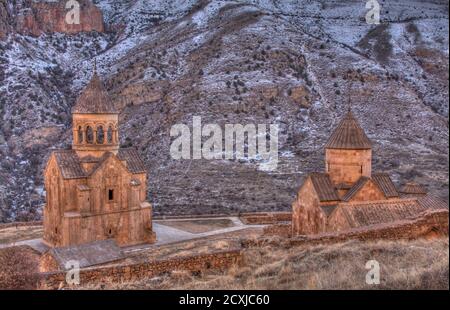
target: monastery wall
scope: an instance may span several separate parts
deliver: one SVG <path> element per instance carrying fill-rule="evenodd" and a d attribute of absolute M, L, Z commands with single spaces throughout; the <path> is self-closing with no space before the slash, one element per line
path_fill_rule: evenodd
<path fill-rule="evenodd" d="M 119 265 L 97 268 L 92 268 L 81 270 L 80 275 L 80 282 L 84 284 L 89 283 L 116 282 L 133 281 L 145 278 L 150 278 L 166 272 L 170 272 L 176 270 L 185 270 L 193 272 L 197 272 L 208 269 L 224 269 L 240 262 L 241 258 L 241 249 L 235 249 L 215 253 L 203 254 L 167 260 L 160 260 L 134 264 L 128 265 Z M 39 285 L 39 289 L 56 289 L 60 287 L 61 283 L 65 284 L 66 272 L 51 272 L 41 274 L 41 279 Z M 52 266 L 48 266 L 50 269 Z"/>
<path fill-rule="evenodd" d="M 264 236 L 279 236 L 287 238 L 290 238 L 292 235 L 292 229 L 291 224 L 278 224 L 274 225 L 271 225 L 267 227 L 264 228 L 263 233 Z"/>
<path fill-rule="evenodd" d="M 0 224 L 0 229 L 5 229 L 13 227 L 25 227 L 38 226 L 42 226 L 44 222 L 40 221 L 35 221 L 33 222 L 17 222 Z"/>
<path fill-rule="evenodd" d="M 245 213 L 240 215 L 240 218 L 243 223 L 249 225 L 262 225 L 275 224 L 280 222 L 284 222 L 291 221 L 292 219 L 292 213 L 290 212 L 275 212 L 271 213 Z"/>
<path fill-rule="evenodd" d="M 385 224 L 374 225 L 350 230 L 345 232 L 337 233 L 325 233 L 314 235 L 293 237 L 287 241 L 290 246 L 308 245 L 315 244 L 329 244 L 343 242 L 350 240 L 368 241 L 381 239 L 388 240 L 414 239 L 421 238 L 430 238 L 449 235 L 449 214 L 448 210 L 439 210 L 437 211 L 430 211 L 426 212 L 420 216 L 411 219 Z M 264 228 L 264 236 L 280 236 L 284 237 L 288 236 L 287 231 L 291 230 L 291 225 L 287 224 L 279 224 Z M 250 243 L 254 241 L 245 241 L 243 245 Z M 277 240 L 276 244 L 280 243 Z"/>

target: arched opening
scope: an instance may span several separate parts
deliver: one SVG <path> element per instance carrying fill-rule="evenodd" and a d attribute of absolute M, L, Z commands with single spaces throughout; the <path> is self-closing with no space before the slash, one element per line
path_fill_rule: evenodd
<path fill-rule="evenodd" d="M 94 135 L 92 127 L 88 126 L 86 130 L 86 142 L 90 144 L 92 144 L 94 141 Z"/>
<path fill-rule="evenodd" d="M 107 133 L 107 142 L 108 144 L 112 144 L 113 142 L 113 130 L 112 126 L 109 126 Z"/>
<path fill-rule="evenodd" d="M 83 130 L 81 126 L 79 126 L 78 131 L 78 144 L 82 144 L 83 142 Z"/>
<path fill-rule="evenodd" d="M 98 128 L 97 126 L 97 143 L 100 144 L 104 144 L 105 140 L 105 135 L 104 131 L 103 126 L 99 126 Z"/>

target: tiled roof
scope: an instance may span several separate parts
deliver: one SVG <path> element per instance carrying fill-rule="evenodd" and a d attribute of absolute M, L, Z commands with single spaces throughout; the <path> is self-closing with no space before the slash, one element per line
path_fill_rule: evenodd
<path fill-rule="evenodd" d="M 94 158 L 87 158 L 91 162 L 95 162 L 95 164 L 88 174 L 83 168 L 81 164 L 86 158 L 80 159 L 74 150 L 63 150 L 54 152 L 57 163 L 64 179 L 74 179 L 85 178 L 93 174 L 110 156 L 114 156 L 114 154 L 110 152 L 105 152 L 102 156 L 94 161 Z M 145 165 L 144 164 L 136 150 L 132 149 L 120 149 L 117 156 L 119 160 L 126 161 L 126 166 L 128 171 L 134 174 L 142 173 L 146 173 Z"/>
<path fill-rule="evenodd" d="M 370 179 L 367 177 L 363 177 L 365 176 L 359 178 L 359 179 L 353 186 L 342 198 L 343 201 L 349 201 L 355 194 L 359 192 L 359 190 L 363 188 L 363 187 Z"/>
<path fill-rule="evenodd" d="M 339 124 L 331 136 L 326 144 L 325 148 L 332 149 L 371 149 L 372 146 L 370 141 L 361 127 L 358 122 L 353 115 L 350 110 L 344 117 Z"/>
<path fill-rule="evenodd" d="M 377 224 L 393 222 L 394 221 L 407 219 L 418 215 L 427 209 L 419 203 L 417 199 L 397 199 L 395 200 L 379 201 L 373 202 L 340 204 L 338 208 L 340 212 L 346 220 L 350 228 L 353 228 Z"/>
<path fill-rule="evenodd" d="M 373 174 L 371 179 L 379 189 L 382 191 L 386 198 L 395 198 L 399 197 L 399 195 L 394 184 L 393 183 L 388 174 L 382 173 Z M 363 187 L 370 178 L 366 177 L 361 177 L 353 186 L 342 198 L 343 201 L 350 201 L 353 196 Z"/>
<path fill-rule="evenodd" d="M 127 162 L 127 167 L 130 172 L 135 174 L 140 173 L 146 173 L 146 170 L 144 162 L 143 162 L 138 153 L 134 148 L 128 148 L 126 149 L 120 149 L 118 153 L 118 158 Z"/>
<path fill-rule="evenodd" d="M 77 100 L 75 105 L 72 110 L 72 113 L 91 114 L 117 114 L 118 112 L 113 105 L 110 98 L 105 90 L 102 82 L 95 71 L 92 78 Z"/>
<path fill-rule="evenodd" d="M 100 159 L 96 157 L 91 155 L 89 155 L 84 157 L 83 157 L 79 160 L 83 163 L 97 163 L 99 160 Z"/>
<path fill-rule="evenodd" d="M 411 182 L 409 183 L 408 183 L 401 188 L 401 193 L 406 194 L 417 194 L 421 195 L 423 194 L 427 194 L 427 190 L 421 185 L 416 183 Z"/>
<path fill-rule="evenodd" d="M 419 204 L 428 209 L 438 210 L 439 209 L 449 209 L 449 203 L 446 201 L 438 197 L 432 195 L 428 195 L 418 198 L 417 199 Z"/>
<path fill-rule="evenodd" d="M 108 158 L 114 155 L 113 153 L 109 152 L 105 152 L 98 160 L 95 165 L 94 165 L 90 171 L 89 175 L 92 176 L 103 164 Z"/>
<path fill-rule="evenodd" d="M 396 188 L 389 175 L 385 173 L 377 173 L 372 175 L 372 179 L 376 184 L 383 192 L 387 199 L 388 198 L 392 198 L 399 197 L 399 194 Z"/>
<path fill-rule="evenodd" d="M 330 201 L 338 201 L 340 200 L 338 195 L 334 187 L 328 174 L 324 173 L 313 173 L 310 175 L 312 183 L 318 195 L 319 199 L 321 202 Z"/>
<path fill-rule="evenodd" d="M 83 168 L 80 163 L 78 156 L 74 150 L 62 150 L 56 151 L 54 153 L 59 169 L 60 168 L 63 178 L 68 179 L 74 179 L 85 178 L 86 174 Z"/>
<path fill-rule="evenodd" d="M 79 262 L 81 268 L 84 268 L 101 264 L 103 264 L 119 260 L 124 258 L 121 250 L 114 240 L 103 240 L 71 247 L 57 248 L 52 248 L 49 252 L 58 263 L 62 269 L 66 269 L 66 263 L 75 259 Z"/>
<path fill-rule="evenodd" d="M 136 150 L 132 148 L 126 149 L 119 149 L 117 156 L 120 161 L 125 161 L 127 170 L 133 174 L 146 173 L 145 165 L 144 164 Z M 91 171 L 90 175 L 92 175 L 97 169 L 101 167 L 104 162 L 110 157 L 114 155 L 114 154 L 110 152 L 106 152 L 98 161 L 95 165 Z"/>

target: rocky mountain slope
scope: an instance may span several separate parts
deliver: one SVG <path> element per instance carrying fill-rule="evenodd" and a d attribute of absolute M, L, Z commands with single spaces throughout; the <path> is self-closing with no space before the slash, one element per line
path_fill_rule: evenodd
<path fill-rule="evenodd" d="M 2 1 L 0 9 L 0 98 L 0 221 L 27 220 L 40 217 L 40 207 L 44 200 L 42 172 L 51 149 L 69 147 L 71 142 L 71 106 L 91 75 L 94 58 L 117 107 L 122 110 L 120 133 L 123 146 L 135 146 L 145 160 L 149 174 L 149 198 L 157 214 L 218 213 L 264 210 L 288 210 L 305 173 L 323 168 L 323 144 L 352 101 L 352 109 L 375 144 L 374 155 L 374 170 L 389 172 L 398 184 L 413 180 L 423 183 L 440 195 L 448 198 L 448 1 L 381 1 L 381 25 L 367 25 L 365 3 L 357 0 L 313 1 L 242 0 L 238 1 L 196 0 L 163 1 L 103 0 L 94 1 L 104 16 L 104 31 L 63 34 L 61 29 L 43 29 L 42 34 L 21 31 L 16 26 L 17 18 L 31 1 Z M 170 128 L 175 124 L 183 123 L 191 126 L 193 116 L 201 116 L 203 123 L 232 124 L 276 123 L 280 126 L 278 170 L 271 172 L 261 170 L 257 160 L 241 161 L 172 160 L 170 156 Z"/>

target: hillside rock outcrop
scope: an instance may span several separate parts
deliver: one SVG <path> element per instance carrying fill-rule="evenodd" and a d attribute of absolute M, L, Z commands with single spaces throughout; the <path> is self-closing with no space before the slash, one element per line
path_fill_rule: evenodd
<path fill-rule="evenodd" d="M 0 4 L 0 39 L 4 38 L 6 35 L 9 29 L 9 25 L 8 21 L 9 19 L 9 15 L 7 10 L 7 6 L 5 1 L 1 1 Z"/>
<path fill-rule="evenodd" d="M 37 2 L 28 0 L 9 8 L 14 11 L 13 19 L 10 12 L 8 15 L 8 9 L 7 4 L 0 5 L 0 38 L 4 37 L 9 33 L 14 32 L 25 35 L 39 36 L 44 33 L 60 33 L 75 34 L 81 32 L 89 32 L 91 31 L 104 32 L 103 16 L 102 11 L 98 8 L 89 0 L 67 1 L 58 1 L 54 2 L 40 1 Z M 79 22 L 68 22 L 69 18 L 73 16 L 71 13 L 79 4 L 79 11 L 80 9 Z"/>

